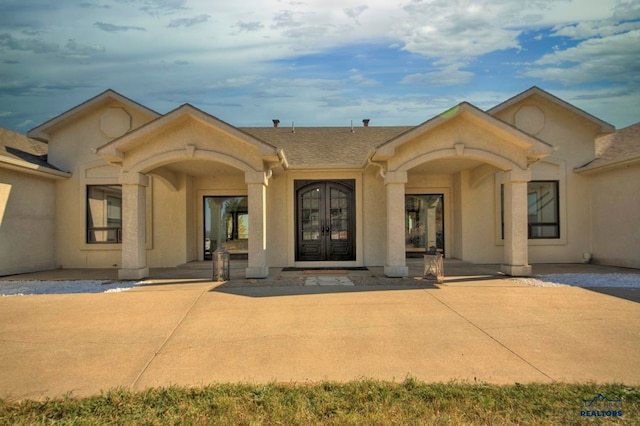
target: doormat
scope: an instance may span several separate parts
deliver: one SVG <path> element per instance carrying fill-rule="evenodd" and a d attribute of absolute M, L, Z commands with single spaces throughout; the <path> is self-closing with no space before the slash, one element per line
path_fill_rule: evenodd
<path fill-rule="evenodd" d="M 281 270 L 284 272 L 293 272 L 316 271 L 366 271 L 369 269 L 365 267 L 310 267 L 306 268 L 302 267 L 286 267 Z"/>

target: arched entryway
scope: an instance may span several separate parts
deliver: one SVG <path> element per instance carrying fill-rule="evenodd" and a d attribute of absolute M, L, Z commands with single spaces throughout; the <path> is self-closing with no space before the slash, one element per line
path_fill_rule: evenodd
<path fill-rule="evenodd" d="M 454 255 L 464 258 L 461 224 L 473 222 L 468 219 L 476 213 L 468 209 L 466 201 L 482 195 L 477 183 L 502 171 L 504 212 L 503 272 L 512 275 L 530 275 L 531 268 L 528 262 L 527 219 L 527 183 L 530 179 L 529 165 L 554 151 L 552 147 L 496 119 L 468 104 L 463 104 L 380 146 L 369 159 L 381 168 L 385 186 L 387 222 L 387 253 L 385 272 L 388 276 L 399 277 L 408 275 L 405 258 L 407 225 L 406 194 L 415 194 L 429 194 L 429 185 L 416 184 L 416 176 L 421 174 L 450 177 L 447 188 L 455 199 L 449 203 L 454 207 L 453 224 L 456 233 Z M 492 198 L 482 204 L 491 207 L 490 218 L 495 217 Z M 482 240 L 475 240 L 475 244 L 481 248 Z M 495 244 L 493 238 L 484 242 Z"/>
<path fill-rule="evenodd" d="M 97 154 L 108 161 L 121 163 L 123 171 L 120 178 L 123 197 L 122 267 L 119 271 L 120 278 L 138 279 L 149 275 L 145 230 L 146 225 L 147 192 L 145 188 L 149 185 L 149 176 L 157 177 L 171 191 L 177 194 L 172 200 L 179 205 L 176 223 L 185 226 L 179 231 L 193 240 L 197 234 L 197 227 L 194 223 L 198 209 L 198 186 L 193 183 L 196 179 L 201 178 L 219 182 L 212 185 L 217 188 L 228 183 L 228 191 L 240 190 L 246 198 L 246 214 L 248 265 L 245 275 L 250 278 L 263 278 L 268 275 L 266 229 L 266 191 L 271 173 L 268 165 L 278 162 L 279 157 L 275 147 L 253 138 L 189 105 L 185 106 L 100 148 Z M 185 246 L 177 249 L 187 250 L 187 259 L 193 259 L 198 247 L 188 240 Z M 170 238 L 173 231 L 168 224 L 154 231 L 164 233 L 166 238 Z M 163 215 L 162 211 L 155 210 L 153 215 Z"/>

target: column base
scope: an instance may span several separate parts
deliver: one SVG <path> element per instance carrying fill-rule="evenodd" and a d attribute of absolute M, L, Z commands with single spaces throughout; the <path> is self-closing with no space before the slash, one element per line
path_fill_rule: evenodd
<path fill-rule="evenodd" d="M 118 279 L 123 280 L 136 280 L 148 277 L 149 275 L 149 268 L 144 268 L 124 269 L 118 269 Z"/>
<path fill-rule="evenodd" d="M 384 272 L 387 277 L 396 278 L 406 277 L 409 275 L 409 271 L 407 266 L 392 266 L 386 265 L 384 268 Z"/>
<path fill-rule="evenodd" d="M 532 269 L 531 265 L 511 265 L 501 264 L 501 271 L 506 274 L 512 276 L 532 276 Z"/>
<path fill-rule="evenodd" d="M 267 278 L 269 274 L 269 268 L 265 266 L 266 267 L 247 267 L 245 270 L 245 274 L 246 278 Z"/>

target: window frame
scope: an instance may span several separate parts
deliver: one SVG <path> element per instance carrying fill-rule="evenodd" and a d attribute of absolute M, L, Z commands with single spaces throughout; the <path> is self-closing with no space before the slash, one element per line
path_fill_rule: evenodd
<path fill-rule="evenodd" d="M 105 245 L 122 244 L 122 185 L 118 184 L 87 184 L 85 191 L 85 206 L 86 210 L 85 221 L 85 243 L 91 245 Z M 103 200 L 104 204 L 104 222 L 107 226 L 96 226 L 90 225 L 92 217 L 91 215 L 90 196 L 92 188 L 106 188 L 111 189 L 111 193 L 114 187 L 120 187 L 120 207 L 119 205 L 120 213 L 119 226 L 110 226 L 109 222 L 113 220 L 109 218 L 110 205 L 109 207 L 109 199 L 119 199 L 113 196 L 109 191 L 105 191 Z M 115 232 L 115 239 L 100 241 L 92 240 L 90 236 L 92 232 Z"/>
<path fill-rule="evenodd" d="M 562 238 L 561 215 L 560 197 L 561 182 L 556 179 L 537 179 L 527 182 L 527 236 L 528 240 L 559 240 Z M 532 183 L 554 183 L 554 193 L 555 209 L 554 214 L 556 218 L 556 222 L 530 222 L 529 207 L 529 196 L 531 193 L 528 186 Z M 532 236 L 532 228 L 537 226 L 555 227 L 557 232 L 552 236 Z M 501 238 L 504 241 L 504 183 L 499 185 L 500 192 Z"/>
<path fill-rule="evenodd" d="M 557 221 L 553 222 L 530 222 L 530 215 L 528 214 L 527 215 L 528 239 L 535 240 L 555 239 L 559 239 L 561 234 L 560 211 L 559 180 L 533 180 L 527 183 L 527 214 L 529 211 L 529 195 L 533 193 L 529 190 L 529 184 L 534 183 L 552 183 L 554 188 L 554 195 L 553 199 L 554 203 L 554 215 Z M 535 227 L 555 227 L 556 231 L 553 236 L 532 236 L 532 229 Z M 536 198 L 536 203 L 540 202 L 540 198 Z"/>

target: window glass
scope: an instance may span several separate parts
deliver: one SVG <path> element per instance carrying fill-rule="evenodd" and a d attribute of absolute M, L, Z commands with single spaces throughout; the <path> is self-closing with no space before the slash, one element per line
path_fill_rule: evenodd
<path fill-rule="evenodd" d="M 248 253 L 248 236 L 249 232 L 248 209 L 248 200 L 246 196 L 225 196 L 221 197 L 213 196 L 205 196 L 204 201 L 204 259 L 212 259 L 212 253 L 220 247 L 224 247 L 232 254 L 244 254 Z"/>
<path fill-rule="evenodd" d="M 528 183 L 527 200 L 528 224 L 528 239 L 560 238 L 558 181 L 532 181 Z M 501 185 L 500 192 L 501 208 L 502 238 L 504 238 L 504 185 Z"/>
<path fill-rule="evenodd" d="M 122 191 L 120 185 L 93 185 L 87 187 L 87 243 L 121 243 L 122 237 Z"/>
<path fill-rule="evenodd" d="M 426 195 L 405 195 L 405 248 L 407 252 L 415 252 L 419 253 L 432 252 L 444 253 L 444 233 L 443 194 L 430 194 Z"/>
<path fill-rule="evenodd" d="M 528 214 L 529 238 L 533 239 L 542 238 L 559 238 L 558 181 L 533 181 L 528 183 Z"/>

